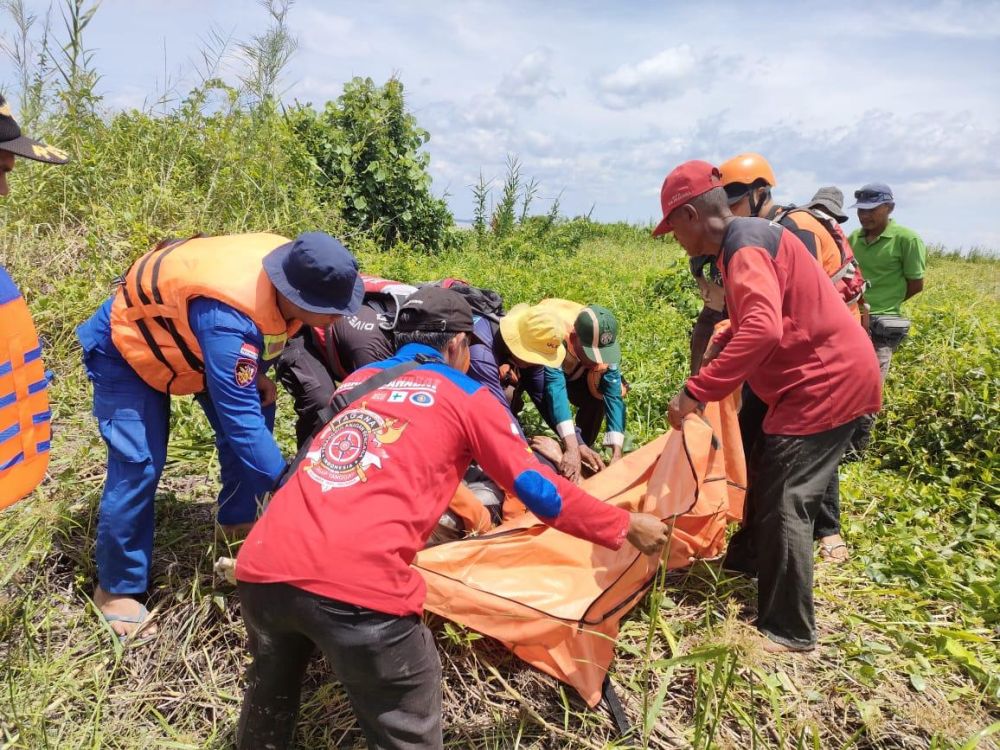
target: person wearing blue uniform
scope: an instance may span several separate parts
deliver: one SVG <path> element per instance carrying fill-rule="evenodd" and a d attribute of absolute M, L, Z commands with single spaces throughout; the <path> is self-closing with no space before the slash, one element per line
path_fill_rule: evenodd
<path fill-rule="evenodd" d="M 257 516 L 261 498 L 271 491 L 287 464 L 273 434 L 276 388 L 265 373 L 278 354 L 260 323 L 272 315 L 293 334 L 299 324 L 326 325 L 359 309 L 363 288 L 354 257 L 337 241 L 323 233 L 308 233 L 259 257 L 233 254 L 233 264 L 257 263 L 247 274 L 251 290 L 262 288 L 260 276 L 268 280 L 273 290 L 245 309 L 237 309 L 232 284 L 203 271 L 198 289 L 218 282 L 221 300 L 212 296 L 211 287 L 203 294 L 192 294 L 186 268 L 172 271 L 179 280 L 159 291 L 168 297 L 173 288 L 180 307 L 186 306 L 186 327 L 191 331 L 187 348 L 200 350 L 201 381 L 190 389 L 214 429 L 223 485 L 218 496 L 218 521 L 227 537 L 244 535 Z M 115 334 L 122 324 L 114 311 L 122 294 L 128 299 L 128 281 L 76 330 L 83 349 L 84 366 L 95 391 L 93 412 L 108 451 L 107 479 L 101 500 L 96 546 L 98 581 L 94 601 L 120 637 L 140 629 L 149 613 L 134 597 L 148 590 L 153 542 L 154 494 L 167 457 L 171 386 L 160 391 L 126 346 L 123 352 Z M 171 273 L 168 262 L 162 262 L 160 282 Z"/>

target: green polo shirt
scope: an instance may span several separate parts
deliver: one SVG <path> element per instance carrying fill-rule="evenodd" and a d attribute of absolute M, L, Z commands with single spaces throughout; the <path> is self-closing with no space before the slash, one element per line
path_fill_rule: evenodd
<path fill-rule="evenodd" d="M 891 218 L 889 224 L 880 236 L 869 244 L 865 238 L 864 230 L 859 228 L 850 235 L 849 241 L 856 258 L 870 287 L 865 293 L 865 299 L 870 306 L 871 315 L 900 315 L 902 303 L 906 294 L 907 280 L 923 279 L 926 266 L 926 249 L 924 243 L 915 232 L 896 223 Z"/>

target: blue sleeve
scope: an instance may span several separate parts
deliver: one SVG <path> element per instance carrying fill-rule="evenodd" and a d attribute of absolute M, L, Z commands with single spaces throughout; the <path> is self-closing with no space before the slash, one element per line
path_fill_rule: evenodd
<path fill-rule="evenodd" d="M 623 436 L 625 431 L 626 415 L 626 409 L 622 390 L 622 379 L 620 369 L 613 367 L 603 374 L 600 384 L 599 389 L 604 397 L 604 404 L 606 419 L 606 435 L 605 444 L 621 444 L 618 440 L 618 436 Z"/>
<path fill-rule="evenodd" d="M 207 393 L 217 413 L 224 436 L 244 466 L 260 478 L 262 491 L 269 491 L 284 469 L 285 460 L 266 422 L 256 385 L 256 375 L 261 366 L 260 354 L 263 347 L 262 335 L 253 322 L 246 316 L 223 303 L 200 297 L 189 304 L 189 321 L 203 352 Z"/>
<path fill-rule="evenodd" d="M 544 367 L 544 393 L 542 407 L 542 416 L 561 439 L 575 432 L 575 427 L 569 401 L 565 375 L 560 368 Z"/>
<path fill-rule="evenodd" d="M 531 366 L 520 369 L 519 375 L 523 391 L 527 394 L 541 414 L 543 408 L 545 393 L 545 382 L 544 367 L 540 366 Z"/>

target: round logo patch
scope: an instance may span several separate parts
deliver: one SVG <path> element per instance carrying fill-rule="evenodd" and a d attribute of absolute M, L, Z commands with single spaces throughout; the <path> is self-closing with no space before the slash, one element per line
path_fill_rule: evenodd
<path fill-rule="evenodd" d="M 247 387 L 255 382 L 258 367 L 257 360 L 244 357 L 239 357 L 236 362 L 234 373 L 234 380 L 239 387 Z"/>
<path fill-rule="evenodd" d="M 424 391 L 419 391 L 410 395 L 409 399 L 412 404 L 422 407 L 430 407 L 434 402 L 434 398 L 431 393 Z"/>
<path fill-rule="evenodd" d="M 600 335 L 599 341 L 601 346 L 607 346 L 613 342 L 613 334 L 609 332 L 605 332 Z"/>
<path fill-rule="evenodd" d="M 319 484 L 323 491 L 351 486 L 360 482 L 365 482 L 372 467 L 382 469 L 382 461 L 390 457 L 384 447 L 395 443 L 403 433 L 407 423 L 396 421 L 388 421 L 380 415 L 367 409 L 364 403 L 361 408 L 349 409 L 328 424 L 313 443 L 302 466 L 306 475 Z"/>

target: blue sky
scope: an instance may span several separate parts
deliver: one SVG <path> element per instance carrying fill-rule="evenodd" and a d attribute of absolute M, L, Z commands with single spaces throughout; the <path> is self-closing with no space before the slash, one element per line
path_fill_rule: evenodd
<path fill-rule="evenodd" d="M 297 0 L 288 19 L 301 44 L 283 82 L 284 99 L 320 103 L 339 94 L 344 81 L 357 74 L 381 81 L 396 73 L 405 84 L 410 109 L 431 135 L 429 148 L 435 192 L 446 195 L 457 218 L 471 216 L 471 186 L 480 176 L 501 177 L 506 156 L 515 153 L 541 185 L 540 212 L 560 192 L 566 214 L 593 212 L 597 219 L 641 222 L 658 218 L 658 191 L 665 173 L 689 157 L 718 162 L 741 151 L 758 150 L 771 160 L 778 178 L 777 199 L 802 203 L 821 185 L 836 184 L 848 194 L 868 180 L 888 181 L 897 197 L 896 217 L 931 241 L 954 247 L 1000 247 L 1000 1 L 783 3 L 597 2 L 450 2 L 328 2 Z M 106 103 L 112 107 L 142 106 L 165 87 L 183 93 L 196 81 L 195 66 L 210 28 L 239 40 L 265 28 L 265 11 L 249 0 L 104 1 L 89 31 Z M 42 12 L 49 4 L 30 0 L 27 5 Z M 3 61 L 0 76 L 7 82 L 9 63 Z"/>

